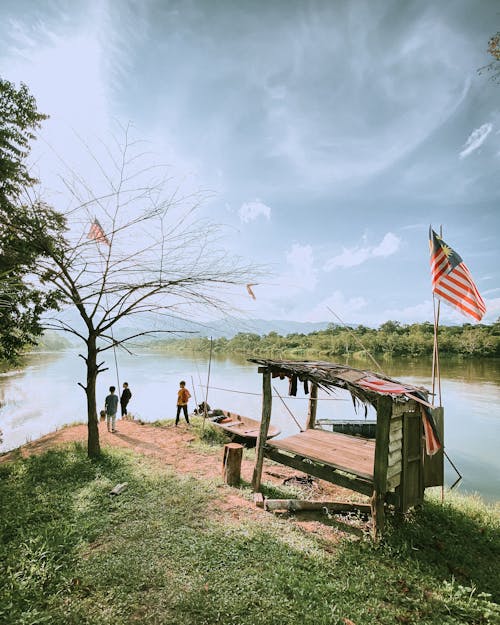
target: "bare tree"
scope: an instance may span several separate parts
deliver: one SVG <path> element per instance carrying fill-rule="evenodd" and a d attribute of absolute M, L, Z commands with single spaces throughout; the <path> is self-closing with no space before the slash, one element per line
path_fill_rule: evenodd
<path fill-rule="evenodd" d="M 81 354 L 86 366 L 86 383 L 79 383 L 86 393 L 88 426 L 88 455 L 94 457 L 100 455 L 100 449 L 96 403 L 96 381 L 98 374 L 106 370 L 103 353 L 118 346 L 127 349 L 126 344 L 137 337 L 168 330 L 139 330 L 117 338 L 114 331 L 124 319 L 153 314 L 169 319 L 193 317 L 200 309 L 227 310 L 226 286 L 248 283 L 256 273 L 236 259 L 230 258 L 220 247 L 220 228 L 198 217 L 200 193 L 181 198 L 178 190 L 167 192 L 173 182 L 163 176 L 164 168 L 141 167 L 146 155 L 138 153 L 139 143 L 130 141 L 127 129 L 123 142 L 119 147 L 119 161 L 108 149 L 109 165 L 104 166 L 100 160 L 94 159 L 105 187 L 97 193 L 95 183 L 91 184 L 74 172 L 65 185 L 73 200 L 64 212 L 68 229 L 64 243 L 46 250 L 35 272 L 42 283 L 57 288 L 66 302 L 78 311 L 81 324 L 68 323 L 61 315 L 46 322 L 48 328 L 70 332 L 86 345 L 85 353 Z"/>

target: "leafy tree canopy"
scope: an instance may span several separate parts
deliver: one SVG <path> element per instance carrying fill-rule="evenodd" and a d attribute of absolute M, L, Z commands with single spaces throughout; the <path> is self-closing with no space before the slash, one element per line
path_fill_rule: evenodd
<path fill-rule="evenodd" d="M 488 43 L 488 52 L 494 59 L 488 64 L 480 69 L 480 73 L 486 71 L 490 73 L 491 79 L 495 81 L 500 82 L 500 31 L 493 35 L 490 39 Z"/>
<path fill-rule="evenodd" d="M 37 284 L 31 277 L 31 271 L 38 259 L 56 247 L 64 229 L 64 218 L 43 203 L 28 198 L 37 181 L 30 173 L 26 163 L 30 150 L 30 145 L 41 122 L 48 117 L 37 111 L 36 102 L 26 86 L 22 84 L 19 88 L 0 77 L 0 359 L 14 361 L 26 344 L 33 344 L 41 333 L 40 316 L 45 310 L 58 306 L 55 291 L 40 290 Z"/>

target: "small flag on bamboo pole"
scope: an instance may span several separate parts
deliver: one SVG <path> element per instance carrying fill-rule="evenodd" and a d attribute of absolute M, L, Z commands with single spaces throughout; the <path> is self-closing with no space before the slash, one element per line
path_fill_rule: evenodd
<path fill-rule="evenodd" d="M 253 286 L 256 286 L 256 283 L 249 283 L 251 284 L 247 284 L 246 287 L 248 293 L 252 298 L 252 299 L 256 300 L 256 297 L 252 289 Z"/>
<path fill-rule="evenodd" d="M 88 234 L 88 238 L 96 241 L 99 243 L 103 243 L 109 246 L 110 243 L 99 221 L 95 218 L 91 226 Z"/>

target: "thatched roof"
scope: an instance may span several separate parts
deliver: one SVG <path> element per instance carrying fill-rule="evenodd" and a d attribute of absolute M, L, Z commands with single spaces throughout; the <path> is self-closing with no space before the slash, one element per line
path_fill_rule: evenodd
<path fill-rule="evenodd" d="M 410 395 L 417 395 L 421 398 L 427 398 L 429 391 L 422 387 L 417 387 L 368 370 L 361 370 L 345 365 L 321 361 L 297 361 L 252 358 L 248 360 L 268 370 L 275 377 L 287 377 L 291 379 L 295 378 L 304 383 L 312 383 L 329 393 L 333 392 L 338 388 L 348 390 L 353 397 L 365 404 L 376 405 L 378 396 L 389 395 L 405 401 L 411 399 Z"/>

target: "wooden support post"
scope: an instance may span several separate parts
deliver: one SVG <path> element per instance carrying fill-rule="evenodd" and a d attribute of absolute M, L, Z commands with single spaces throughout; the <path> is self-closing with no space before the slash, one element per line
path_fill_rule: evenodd
<path fill-rule="evenodd" d="M 237 443 L 229 443 L 224 446 L 223 465 L 222 469 L 224 482 L 231 486 L 236 486 L 240 484 L 243 446 Z"/>
<path fill-rule="evenodd" d="M 315 425 L 317 409 L 317 402 L 318 388 L 316 384 L 312 383 L 311 385 L 310 396 L 308 406 L 308 412 L 306 424 L 306 429 L 314 429 Z"/>
<path fill-rule="evenodd" d="M 371 503 L 373 524 L 373 537 L 376 541 L 383 531 L 385 518 L 385 512 L 384 508 L 387 485 L 387 472 L 389 448 L 389 436 L 390 422 L 392 414 L 392 398 L 388 396 L 382 396 L 378 398 L 377 407 L 377 420 L 373 483 L 374 487 Z"/>
<path fill-rule="evenodd" d="M 264 449 L 266 442 L 270 423 L 272 403 L 271 378 L 271 373 L 267 370 L 263 370 L 263 387 L 262 414 L 259 437 L 257 442 L 256 455 L 256 462 L 253 473 L 252 486 L 254 492 L 260 490 L 262 471 L 264 456 Z"/>

